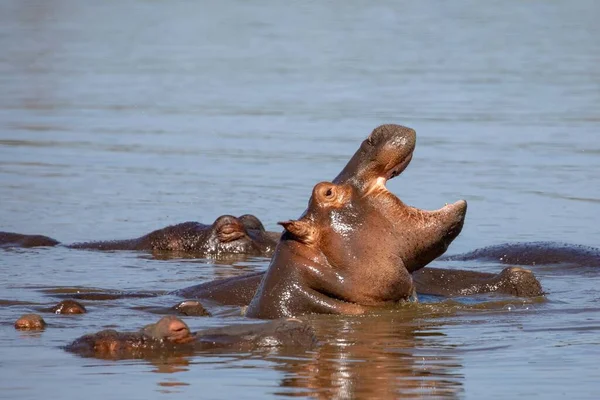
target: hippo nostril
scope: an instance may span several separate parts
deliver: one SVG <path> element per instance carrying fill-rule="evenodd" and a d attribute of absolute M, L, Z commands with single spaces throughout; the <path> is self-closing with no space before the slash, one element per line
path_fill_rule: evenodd
<path fill-rule="evenodd" d="M 235 227 L 231 226 L 225 226 L 219 231 L 222 233 L 226 235 L 229 235 L 235 232 L 236 232 L 237 229 Z"/>
<path fill-rule="evenodd" d="M 246 236 L 246 232 L 238 229 L 233 228 L 231 229 L 225 229 L 219 230 L 218 235 L 218 239 L 222 242 L 230 242 L 241 239 L 242 238 Z"/>

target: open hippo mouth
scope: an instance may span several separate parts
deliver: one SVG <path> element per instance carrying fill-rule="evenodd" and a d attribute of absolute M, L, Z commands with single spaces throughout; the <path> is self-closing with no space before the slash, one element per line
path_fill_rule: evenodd
<path fill-rule="evenodd" d="M 395 225 L 394 232 L 406 242 L 406 248 L 413 248 L 413 257 L 405 257 L 407 268 L 411 272 L 424 266 L 438 256 L 444 253 L 449 245 L 462 229 L 467 207 L 466 201 L 460 200 L 436 210 L 428 211 L 406 205 L 395 195 L 386 188 L 387 181 L 401 174 L 411 162 L 416 143 L 416 133 L 413 129 L 397 125 L 390 124 L 377 127 L 363 143 L 342 171 L 334 180 L 335 184 L 351 184 L 366 198 L 370 198 L 375 207 Z M 410 253 L 408 249 L 403 253 Z"/>
<path fill-rule="evenodd" d="M 385 181 L 392 179 L 397 176 L 401 174 L 408 166 L 412 159 L 413 153 L 411 152 L 410 154 L 395 166 L 389 170 L 385 177 Z"/>
<path fill-rule="evenodd" d="M 408 166 L 412 160 L 416 142 L 416 133 L 413 129 L 398 125 L 388 124 L 377 127 L 363 142 L 361 146 L 338 176 L 332 182 L 338 184 L 350 183 L 365 195 L 370 194 L 378 190 L 395 197 L 399 201 L 396 196 L 389 192 L 386 186 L 387 181 L 400 175 Z M 465 204 L 464 199 L 454 204 Z M 445 207 L 454 206 L 450 204 Z"/>
<path fill-rule="evenodd" d="M 345 167 L 333 181 L 337 184 L 349 183 L 365 193 L 371 192 L 374 186 L 384 187 L 386 182 L 402 173 L 411 162 L 416 143 L 416 134 L 413 129 L 397 125 L 389 125 L 378 126 L 362 143 L 360 147 Z"/>

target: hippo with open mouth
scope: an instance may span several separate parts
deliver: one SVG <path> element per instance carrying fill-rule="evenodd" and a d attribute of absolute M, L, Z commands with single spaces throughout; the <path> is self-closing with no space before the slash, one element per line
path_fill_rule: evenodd
<path fill-rule="evenodd" d="M 425 211 L 406 205 L 386 188 L 386 181 L 401 173 L 411 160 L 416 140 L 415 130 L 397 125 L 384 125 L 375 129 L 332 183 L 326 182 L 315 185 L 307 209 L 299 219 L 280 223 L 285 229 L 265 276 L 247 310 L 246 316 L 261 318 L 289 317 L 312 313 L 356 314 L 366 312 L 366 307 L 387 305 L 411 298 L 416 293 L 411 274 L 444 253 L 462 229 L 467 208 L 466 202 L 462 200 L 435 211 Z"/>
<path fill-rule="evenodd" d="M 308 209 L 299 220 L 284 222 L 285 234 L 265 231 L 259 219 L 250 215 L 240 217 L 222 216 L 211 225 L 186 223 L 156 231 L 137 239 L 105 242 L 94 242 L 70 245 L 75 248 L 157 250 L 187 252 L 209 255 L 237 253 L 270 255 L 281 235 L 280 250 L 271 264 L 270 272 L 283 269 L 284 273 L 269 272 L 268 281 L 261 286 L 261 297 L 266 298 L 271 289 L 284 286 L 307 287 L 315 283 L 320 294 L 337 306 L 323 312 L 342 312 L 343 307 L 355 312 L 369 306 L 387 304 L 411 297 L 415 287 L 421 293 L 448 295 L 462 295 L 494 291 L 525 296 L 542 295 L 541 285 L 529 270 L 509 268 L 498 274 L 429 268 L 421 269 L 444 252 L 461 230 L 466 210 L 466 202 L 459 201 L 436 211 L 424 211 L 406 205 L 384 187 L 387 181 L 403 172 L 412 159 L 416 138 L 414 130 L 397 125 L 384 125 L 375 129 L 363 143 L 339 175 L 330 183 L 323 183 L 315 187 Z M 254 296 L 266 273 L 259 272 L 238 277 L 208 282 L 173 292 L 187 298 L 211 299 L 224 304 L 246 306 L 254 299 L 249 315 L 263 315 L 258 311 L 266 302 Z M 0 244 L 27 239 L 27 235 L 0 233 Z M 315 264 L 299 267 L 303 262 L 296 252 L 299 248 L 315 259 Z M 292 315 L 296 306 L 279 307 L 282 315 Z M 285 265 L 295 265 L 305 272 L 299 275 Z M 316 282 L 306 275 L 306 271 L 314 271 Z M 93 294 L 81 293 L 74 297 L 85 299 Z M 284 291 L 281 295 L 290 299 L 291 292 Z M 309 299 L 315 303 L 320 296 Z M 117 297 L 131 294 L 116 293 Z"/>
<path fill-rule="evenodd" d="M 324 182 L 315 186 L 308 208 L 299 220 L 280 223 L 285 229 L 267 272 L 256 272 L 242 276 L 213 281 L 178 290 L 173 293 L 188 298 L 209 299 L 223 304 L 244 306 L 250 304 L 246 315 L 257 317 L 271 318 L 315 312 L 326 313 L 363 313 L 367 307 L 384 305 L 411 298 L 414 292 L 446 296 L 498 292 L 521 296 L 537 296 L 543 293 L 539 282 L 530 271 L 518 268 L 507 268 L 498 274 L 423 267 L 442 254 L 462 229 L 467 206 L 462 200 L 435 211 L 425 211 L 406 205 L 385 187 L 386 182 L 404 171 L 412 159 L 416 138 L 414 130 L 397 125 L 382 125 L 371 133 L 338 176 L 330 183 Z"/>

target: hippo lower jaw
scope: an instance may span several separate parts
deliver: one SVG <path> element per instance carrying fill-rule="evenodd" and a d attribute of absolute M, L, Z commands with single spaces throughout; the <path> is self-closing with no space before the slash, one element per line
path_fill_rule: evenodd
<path fill-rule="evenodd" d="M 394 227 L 394 235 L 406 238 L 404 245 L 399 246 L 399 255 L 422 252 L 427 253 L 416 258 L 420 261 L 414 262 L 409 259 L 407 268 L 411 271 L 421 268 L 434 259 L 444 253 L 454 238 L 456 238 L 462 229 L 467 207 L 466 201 L 461 200 L 437 210 L 427 211 L 408 206 L 386 188 L 386 183 L 403 172 L 412 160 L 416 143 L 416 132 L 409 128 L 391 124 L 377 127 L 362 144 L 359 149 L 340 173 L 332 182 L 336 184 L 349 184 L 356 188 L 363 200 L 378 208 Z M 413 251 L 409 250 L 413 245 Z"/>
<path fill-rule="evenodd" d="M 411 206 L 407 205 L 398 198 L 394 193 L 390 192 L 386 185 L 387 181 L 402 172 L 410 161 L 409 157 L 401 171 L 394 168 L 386 172 L 385 176 L 381 176 L 375 179 L 368 187 L 362 197 L 385 197 L 393 209 L 391 213 L 394 216 L 400 213 L 406 213 L 421 217 L 424 221 L 439 215 L 449 216 L 447 231 L 444 236 L 448 238 L 450 243 L 459 234 L 462 229 L 464 222 L 464 216 L 466 215 L 467 203 L 465 200 L 459 200 L 451 204 L 447 204 L 443 207 L 437 210 L 424 210 Z"/>
<path fill-rule="evenodd" d="M 440 209 L 433 212 L 439 212 L 448 216 L 452 222 L 446 232 L 444 239 L 446 240 L 448 245 L 456 238 L 461 231 L 464 224 L 464 218 L 466 214 L 467 206 L 467 202 L 464 200 L 459 200 L 454 203 L 446 205 Z"/>
<path fill-rule="evenodd" d="M 372 170 L 369 174 L 373 178 L 365 180 L 365 186 L 363 192 L 363 197 L 385 195 L 393 198 L 392 203 L 396 203 L 401 208 L 407 208 L 417 213 L 434 213 L 439 212 L 443 213 L 447 212 L 452 213 L 461 214 L 460 210 L 463 206 L 466 210 L 466 201 L 460 200 L 452 204 L 446 204 L 446 206 L 436 210 L 428 211 L 409 206 L 400 201 L 395 194 L 389 191 L 386 185 L 388 180 L 395 178 L 403 172 L 408 166 L 413 159 L 414 147 L 408 152 L 399 156 L 403 157 L 399 161 L 395 160 L 389 162 L 383 167 L 381 172 L 377 173 L 377 166 L 374 166 Z M 456 227 L 458 227 L 460 232 L 464 218 L 456 221 Z"/>

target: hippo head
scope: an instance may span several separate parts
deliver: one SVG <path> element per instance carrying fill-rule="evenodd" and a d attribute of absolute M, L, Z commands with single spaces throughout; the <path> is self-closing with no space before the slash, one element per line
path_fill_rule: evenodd
<path fill-rule="evenodd" d="M 152 247 L 159 250 L 180 251 L 215 256 L 233 255 L 238 254 L 261 256 L 270 256 L 274 250 L 280 235 L 279 233 L 267 232 L 259 219 L 253 215 L 248 214 L 238 217 L 227 215 L 220 216 L 210 226 L 196 223 L 186 223 L 152 233 L 156 237 L 151 237 Z"/>
<path fill-rule="evenodd" d="M 150 337 L 156 340 L 162 340 L 174 343 L 187 343 L 193 341 L 194 337 L 186 323 L 174 316 L 165 316 L 155 323 L 147 325 L 141 329 L 141 333 Z"/>
<path fill-rule="evenodd" d="M 410 274 L 424 266 L 443 253 L 462 229 L 467 207 L 466 202 L 462 200 L 434 211 L 425 211 L 406 205 L 385 187 L 387 180 L 400 174 L 409 164 L 415 145 L 415 132 L 411 129 L 395 125 L 384 125 L 374 130 L 333 183 L 323 181 L 314 187 L 308 208 L 299 220 L 280 222 L 286 231 L 281 239 L 299 242 L 310 249 L 313 259 L 330 271 L 335 271 L 335 279 L 339 284 L 328 283 L 323 289 L 331 297 L 364 305 L 373 305 L 400 300 L 412 294 L 413 286 Z"/>
<path fill-rule="evenodd" d="M 462 229 L 467 208 L 467 201 L 461 200 L 435 211 L 428 211 L 408 206 L 386 188 L 386 182 L 402 173 L 410 163 L 416 144 L 416 135 L 415 130 L 398 125 L 389 124 L 377 127 L 363 143 L 346 166 L 333 182 L 339 184 L 348 183 L 356 189 L 374 209 L 373 213 L 378 213 L 387 219 L 393 227 L 393 234 L 398 238 L 404 265 L 411 273 L 423 267 L 446 251 L 451 242 L 456 238 Z"/>
<path fill-rule="evenodd" d="M 87 357 L 94 357 L 106 359 L 151 358 L 157 358 L 173 354 L 185 354 L 193 350 L 194 335 L 183 321 L 173 316 L 167 316 L 162 318 L 156 323 L 148 325 L 137 332 L 118 332 L 114 330 L 105 330 L 92 334 L 84 335 L 65 347 L 66 350 Z"/>

